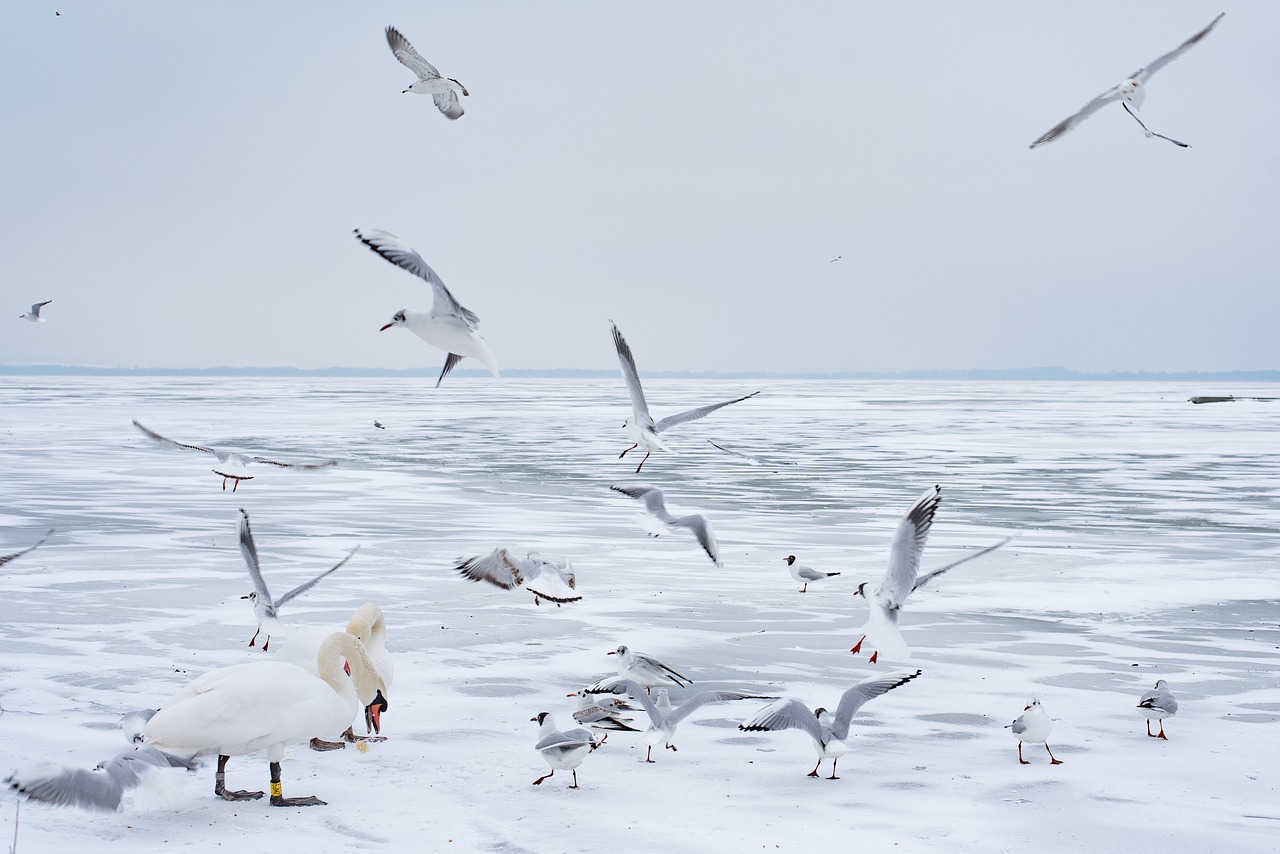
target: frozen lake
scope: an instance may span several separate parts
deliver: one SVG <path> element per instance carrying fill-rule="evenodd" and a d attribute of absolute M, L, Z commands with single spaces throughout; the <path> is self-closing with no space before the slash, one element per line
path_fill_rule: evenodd
<path fill-rule="evenodd" d="M 250 512 L 268 585 L 282 593 L 361 546 L 349 565 L 282 610 L 286 628 L 341 629 L 360 602 L 380 603 L 397 663 L 382 745 L 324 754 L 293 747 L 284 759 L 285 795 L 317 794 L 330 805 L 293 811 L 213 799 L 211 764 L 188 776 L 186 797 L 161 810 L 104 815 L 23 804 L 18 851 L 207 849 L 344 851 L 369 850 L 545 852 L 650 847 L 673 851 L 888 849 L 1132 851 L 1139 843 L 1166 851 L 1275 851 L 1280 824 L 1280 403 L 1189 404 L 1191 394 L 1280 395 L 1267 384 L 956 382 L 644 381 L 655 416 L 760 390 L 762 395 L 670 432 L 673 454 L 655 453 L 638 477 L 620 424 L 630 411 L 622 379 L 508 381 L 300 378 L 4 378 L 0 381 L 0 555 L 19 550 L 57 528 L 44 548 L 0 568 L 0 735 L 6 772 L 46 761 L 89 768 L 125 747 L 115 724 L 123 712 L 158 704 L 205 670 L 267 657 L 245 646 L 255 627 L 236 537 L 237 507 Z M 806 778 L 816 757 L 801 732 L 744 734 L 735 727 L 765 701 L 708 706 L 681 727 L 672 751 L 644 766 L 644 736 L 617 733 L 578 770 L 582 789 L 570 792 L 565 771 L 538 787 L 535 713 L 549 710 L 566 729 L 575 703 L 564 694 L 614 671 L 606 652 L 621 643 L 658 656 L 692 676 L 696 689 L 734 687 L 830 706 L 858 678 L 921 667 L 923 677 L 869 704 L 857 718 L 839 782 Z M 872 665 L 848 653 L 867 612 L 854 587 L 881 578 L 894 525 L 925 488 L 938 483 L 944 497 L 923 560 L 925 571 L 1013 533 L 1013 544 L 944 576 L 912 597 L 902 619 L 912 661 Z M 500 546 L 573 560 L 583 601 L 559 609 L 456 577 L 453 562 Z M 725 566 L 717 570 L 689 536 L 646 537 L 636 503 L 608 486 L 644 482 L 662 486 L 671 505 L 703 511 L 714 524 Z M 269 469 L 231 493 L 210 470 L 211 457 L 161 448 L 129 425 L 133 418 L 168 437 L 295 461 L 339 460 L 339 467 L 308 474 Z M 1065 764 L 1053 768 L 1037 745 L 1021 767 L 1007 725 L 1034 694 L 1057 723 L 1050 744 Z M 1146 738 L 1136 699 L 1160 677 L 1169 680 L 1183 707 L 1166 725 L 1169 742 Z M 792 552 L 811 567 L 844 573 L 800 594 L 782 559 Z M 244 756 L 228 766 L 231 788 L 265 788 L 266 759 Z M 12 838 L 15 801 L 0 800 L 0 840 Z M 778 463 L 758 466 L 713 448 L 707 440 Z"/>

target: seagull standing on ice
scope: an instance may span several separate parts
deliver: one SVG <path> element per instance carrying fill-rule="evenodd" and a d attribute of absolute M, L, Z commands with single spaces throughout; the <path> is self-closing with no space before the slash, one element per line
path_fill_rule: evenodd
<path fill-rule="evenodd" d="M 840 575 L 840 572 L 826 572 L 815 570 L 809 567 L 797 564 L 796 555 L 788 555 L 785 559 L 792 577 L 798 582 L 803 582 L 802 593 L 807 592 L 807 583 L 834 576 Z"/>
<path fill-rule="evenodd" d="M 682 688 L 693 684 L 693 680 L 653 656 L 634 651 L 625 645 L 621 645 L 616 649 L 605 654 L 610 655 L 617 655 L 617 667 L 618 679 L 631 681 L 647 689 L 664 684 L 674 684 Z M 585 693 L 592 694 L 606 692 L 612 689 L 606 687 L 618 682 L 614 679 L 606 679 L 597 682 L 585 689 Z"/>
<path fill-rule="evenodd" d="M 1067 133 L 1103 106 L 1117 100 L 1121 101 L 1126 111 L 1139 123 L 1148 138 L 1157 137 L 1171 142 L 1181 147 L 1188 148 L 1187 144 L 1155 132 L 1150 131 L 1129 106 L 1140 110 L 1144 99 L 1146 82 L 1159 70 L 1180 56 L 1204 38 L 1216 25 L 1225 13 L 1220 13 L 1204 28 L 1176 48 L 1134 72 L 1122 83 L 1096 97 L 1075 114 L 1064 120 L 1029 145 L 1033 149 L 1052 141 Z"/>
<path fill-rule="evenodd" d="M 328 460 L 322 463 L 304 464 L 283 462 L 259 456 L 249 456 L 240 453 L 178 442 L 167 438 L 147 428 L 134 418 L 132 423 L 142 433 L 165 447 L 192 450 L 212 455 L 218 460 L 218 466 L 211 470 L 224 478 L 222 486 L 224 491 L 227 480 L 233 480 L 233 492 L 237 491 L 239 482 L 255 477 L 241 473 L 252 464 L 265 464 L 283 468 L 302 470 L 316 470 L 338 465 L 336 460 Z"/>
<path fill-rule="evenodd" d="M 1137 707 L 1147 720 L 1147 736 L 1168 740 L 1163 730 L 1163 718 L 1173 716 L 1178 711 L 1178 703 L 1169 689 L 1168 683 L 1164 680 L 1158 680 L 1153 689 L 1143 694 Z M 1158 735 L 1150 732 L 1150 722 L 1153 718 L 1160 721 L 1160 727 Z"/>
<path fill-rule="evenodd" d="M 292 599 L 308 591 L 321 580 L 341 567 L 358 551 L 358 546 L 337 564 L 314 578 L 276 599 L 272 597 L 262 576 L 255 543 L 251 531 L 247 513 L 240 509 L 239 541 L 242 554 L 256 590 L 240 598 L 251 600 L 259 628 L 248 645 L 254 647 L 258 636 L 265 628 L 267 635 L 262 650 L 267 652 L 271 635 L 278 625 L 278 609 Z"/>
<path fill-rule="evenodd" d="M 862 628 L 863 636 L 851 650 L 854 655 L 859 652 L 864 641 L 870 638 L 875 648 L 869 660 L 875 664 L 881 651 L 894 658 L 906 658 L 911 655 L 898 626 L 899 612 L 910 594 L 941 574 L 966 562 L 982 556 L 1006 544 L 1012 538 L 1007 538 L 998 543 L 922 576 L 918 575 L 922 554 L 940 499 L 940 486 L 935 486 L 926 492 L 912 507 L 897 527 L 891 546 L 889 566 L 883 580 L 873 593 L 867 590 L 868 582 L 860 583 L 854 594 L 868 600 L 869 620 Z"/>
<path fill-rule="evenodd" d="M 407 39 L 393 26 L 387 26 L 386 31 L 386 38 L 393 53 L 398 60 L 417 75 L 418 79 L 401 93 L 432 94 L 436 106 L 448 119 L 455 120 L 465 113 L 457 97 L 457 91 L 467 97 L 470 92 L 455 78 L 444 78 L 435 67 L 418 53 Z"/>
<path fill-rule="evenodd" d="M 433 287 L 433 304 L 429 312 L 402 309 L 394 314 L 390 322 L 381 327 L 381 332 L 396 326 L 406 328 L 431 345 L 446 351 L 447 357 L 436 385 L 466 356 L 474 357 L 487 367 L 494 376 L 499 376 L 495 358 L 479 331 L 479 317 L 458 302 L 435 272 L 416 251 L 392 234 L 376 229 L 367 228 L 353 230 L 358 239 L 373 251 L 391 263 L 421 278 Z"/>
<path fill-rule="evenodd" d="M 553 716 L 547 712 L 541 712 L 531 720 L 540 724 L 539 741 L 534 745 L 552 770 L 534 781 L 532 785 L 539 785 L 554 774 L 556 770 L 571 770 L 573 775 L 573 784 L 568 788 L 577 790 L 576 768 L 580 766 L 587 754 L 595 750 L 600 744 L 589 730 L 580 727 L 563 732 L 556 730 Z"/>
<path fill-rule="evenodd" d="M 642 445 L 646 448 L 646 455 L 636 469 L 637 474 L 654 450 L 670 450 L 657 435 L 680 424 L 703 418 L 718 409 L 747 399 L 761 393 L 757 391 L 739 398 L 686 411 L 655 422 L 650 414 L 631 350 L 615 324 L 610 320 L 616 350 L 631 400 L 634 413 L 623 424 L 634 444 L 619 455 L 619 460 L 632 450 Z"/>
<path fill-rule="evenodd" d="M 1020 764 L 1031 764 L 1022 757 L 1022 743 L 1043 743 L 1050 756 L 1052 765 L 1064 764 L 1055 758 L 1046 741 L 1053 729 L 1053 723 L 1036 698 L 1031 698 L 1022 715 L 1004 728 L 1010 728 L 1013 735 L 1019 739 L 1018 755 Z"/>
<path fill-rule="evenodd" d="M 643 501 L 647 511 L 670 527 L 682 527 L 690 530 L 717 567 L 722 566 L 717 543 L 708 520 L 702 514 L 692 514 L 679 517 L 673 516 L 666 508 L 662 491 L 655 487 L 644 485 L 632 487 L 613 485 L 612 490 Z"/>
<path fill-rule="evenodd" d="M 806 776 L 817 777 L 823 759 L 830 758 L 833 762 L 831 780 L 839 779 L 836 774 L 836 765 L 839 758 L 851 750 L 845 742 L 852 718 L 865 703 L 920 676 L 922 671 L 918 670 L 914 673 L 882 677 L 875 677 L 860 681 L 843 693 L 834 715 L 824 708 L 820 707 L 811 711 L 798 700 L 786 697 L 765 707 L 739 726 L 742 731 L 774 731 L 786 729 L 799 729 L 810 735 L 819 758 L 815 768 Z"/>
<path fill-rule="evenodd" d="M 43 306 L 50 304 L 53 300 L 48 300 L 43 302 L 37 303 L 32 305 L 28 313 L 21 314 L 19 319 L 24 319 L 33 322 L 47 322 L 39 315 Z"/>

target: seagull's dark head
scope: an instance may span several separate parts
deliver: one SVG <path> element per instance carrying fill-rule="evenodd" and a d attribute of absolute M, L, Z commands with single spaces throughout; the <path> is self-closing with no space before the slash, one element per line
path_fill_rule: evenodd
<path fill-rule="evenodd" d="M 395 326 L 401 326 L 405 325 L 406 318 L 405 315 L 405 310 L 400 310 L 394 314 L 392 320 L 388 323 L 381 327 L 380 331 L 384 331 Z"/>
<path fill-rule="evenodd" d="M 616 650 L 605 653 L 608 655 L 617 655 L 622 656 L 626 655 L 628 651 L 628 647 L 624 645 L 620 645 Z"/>
<path fill-rule="evenodd" d="M 544 711 L 539 713 L 534 717 L 529 720 L 536 722 L 541 725 L 549 714 L 549 713 Z"/>
<path fill-rule="evenodd" d="M 794 564 L 796 560 L 795 555 L 788 555 L 785 560 L 789 566 Z"/>
<path fill-rule="evenodd" d="M 239 598 L 243 599 L 247 599 L 256 604 L 258 597 L 258 593 L 254 591 Z"/>

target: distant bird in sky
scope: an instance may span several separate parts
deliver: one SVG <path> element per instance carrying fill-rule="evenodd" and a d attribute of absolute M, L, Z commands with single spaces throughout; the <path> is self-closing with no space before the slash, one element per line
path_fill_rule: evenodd
<path fill-rule="evenodd" d="M 843 256 L 839 255 L 834 258 L 831 259 L 831 263 L 837 262 L 837 261 L 841 260 Z"/>
<path fill-rule="evenodd" d="M 267 652 L 272 632 L 279 630 L 278 609 L 289 601 L 313 588 L 317 583 L 344 565 L 359 550 L 358 546 L 352 549 L 345 558 L 329 569 L 278 598 L 272 598 L 263 578 L 254 540 L 251 531 L 248 514 L 241 508 L 238 532 L 240 548 L 255 589 L 241 598 L 250 600 L 257 620 L 258 628 L 248 645 L 254 647 L 257 638 L 265 628 L 267 635 L 261 651 Z"/>
<path fill-rule="evenodd" d="M 940 486 L 934 486 L 920 497 L 900 522 L 893 537 L 888 568 L 883 579 L 874 592 L 869 591 L 867 582 L 860 583 L 854 595 L 863 597 L 868 601 L 869 617 L 862 630 L 863 636 L 850 651 L 856 655 L 867 638 L 876 646 L 869 661 L 876 662 L 881 651 L 893 658 L 908 658 L 910 653 L 898 627 L 899 612 L 910 594 L 947 571 L 999 548 L 1009 542 L 1009 538 L 922 576 L 918 576 L 921 559 L 940 499 Z"/>
<path fill-rule="evenodd" d="M 1142 127 L 1148 138 L 1155 137 L 1164 139 L 1184 148 L 1191 147 L 1185 143 L 1151 131 L 1147 127 L 1130 108 L 1140 109 L 1144 100 L 1146 83 L 1156 72 L 1180 56 L 1204 38 L 1216 25 L 1225 13 L 1220 13 L 1204 28 L 1176 48 L 1129 75 L 1125 81 L 1101 94 L 1085 105 L 1081 110 L 1059 123 L 1028 146 L 1033 149 L 1056 139 L 1070 131 L 1103 106 L 1117 100 L 1121 101 L 1125 109 Z"/>
<path fill-rule="evenodd" d="M 615 324 L 610 321 L 616 350 L 633 407 L 633 414 L 623 425 L 635 443 L 619 455 L 619 460 L 630 451 L 642 445 L 646 448 L 646 455 L 637 468 L 637 474 L 654 450 L 670 450 L 657 435 L 675 426 L 705 417 L 716 410 L 734 403 L 740 402 L 756 395 L 759 391 L 731 400 L 686 411 L 655 422 L 650 414 L 631 350 Z"/>
<path fill-rule="evenodd" d="M 804 585 L 800 592 L 807 592 L 807 586 L 809 582 L 821 580 L 825 578 L 840 575 L 840 572 L 826 572 L 817 570 L 798 564 L 796 555 L 788 555 L 785 559 L 788 565 L 789 571 L 793 578 Z"/>
<path fill-rule="evenodd" d="M 511 590 L 522 586 L 534 595 L 536 605 L 543 599 L 560 605 L 581 600 L 583 596 L 572 594 L 576 589 L 576 576 L 568 562 L 556 563 L 542 559 L 537 551 L 530 551 L 525 559 L 518 557 L 507 549 L 500 547 L 483 556 L 470 558 L 457 564 L 455 569 L 470 581 L 477 582 L 484 581 L 506 590 Z"/>
<path fill-rule="evenodd" d="M 1053 729 L 1052 721 L 1042 707 L 1038 699 L 1032 698 L 1024 708 L 1024 713 L 1004 728 L 1011 728 L 1013 735 L 1019 739 L 1018 755 L 1020 764 L 1031 764 L 1022 757 L 1022 743 L 1043 743 L 1050 756 L 1052 765 L 1064 764 L 1055 758 L 1046 741 Z"/>
<path fill-rule="evenodd" d="M 17 552 L 0 556 L 0 567 L 38 548 L 46 542 L 49 537 L 54 533 L 54 529 L 50 529 L 41 539 L 31 546 Z"/>
<path fill-rule="evenodd" d="M 685 528 L 693 533 L 702 547 L 718 568 L 722 564 L 718 546 L 709 522 L 702 514 L 691 514 L 679 517 L 673 516 L 665 507 L 664 495 L 660 489 L 648 485 L 630 486 L 621 486 L 613 485 L 611 489 L 627 496 L 641 500 L 649 513 L 664 523 L 669 528 Z"/>
<path fill-rule="evenodd" d="M 378 429 L 386 429 L 384 425 L 378 420 L 374 420 L 373 425 Z"/>
<path fill-rule="evenodd" d="M 455 78 L 444 78 L 436 68 L 418 53 L 407 39 L 393 26 L 387 26 L 386 37 L 391 50 L 398 61 L 414 72 L 418 79 L 401 93 L 431 94 L 437 107 L 447 118 L 455 120 L 465 114 L 456 94 L 460 91 L 463 96 L 469 96 L 469 91 Z"/>
<path fill-rule="evenodd" d="M 329 460 L 319 463 L 289 463 L 258 456 L 250 456 L 237 452 L 178 442 L 167 438 L 147 428 L 134 418 L 132 423 L 142 433 L 165 447 L 191 450 L 213 455 L 219 463 L 211 471 L 223 477 L 223 490 L 228 479 L 233 481 L 233 492 L 237 491 L 239 482 L 255 477 L 243 473 L 253 464 L 260 464 L 305 471 L 311 471 L 338 465 L 336 460 Z"/>
<path fill-rule="evenodd" d="M 1147 735 L 1167 740 L 1163 727 L 1163 719 L 1175 715 L 1178 710 L 1178 703 L 1169 689 L 1168 683 L 1163 679 L 1157 681 L 1153 689 L 1144 693 L 1137 707 L 1147 720 Z M 1159 720 L 1159 734 L 1152 734 L 1150 730 L 1150 723 L 1152 719 Z"/>
<path fill-rule="evenodd" d="M 46 322 L 41 316 L 41 309 L 52 302 L 52 300 L 47 300 L 42 302 L 36 303 L 31 306 L 29 312 L 20 315 L 20 319 L 24 319 L 33 322 Z"/>
<path fill-rule="evenodd" d="M 823 759 L 829 758 L 833 760 L 831 780 L 837 779 L 836 766 L 839 758 L 851 750 L 846 742 L 852 719 L 865 703 L 920 676 L 922 671 L 918 670 L 913 673 L 869 678 L 858 682 L 843 693 L 834 714 L 821 707 L 811 710 L 797 699 L 783 698 L 763 708 L 739 726 L 742 731 L 776 731 L 786 729 L 799 729 L 810 735 L 819 759 L 815 767 L 807 776 L 817 777 Z"/>
<path fill-rule="evenodd" d="M 494 376 L 499 376 L 496 361 L 485 340 L 479 333 L 479 317 L 458 302 L 436 273 L 415 250 L 394 235 L 378 229 L 358 228 L 353 232 L 363 244 L 389 262 L 425 280 L 433 289 L 433 303 L 429 313 L 404 309 L 393 314 L 392 321 L 381 327 L 381 332 L 396 326 L 408 329 L 430 345 L 446 351 L 447 357 L 436 385 L 466 356 L 475 358 L 487 367 Z"/>

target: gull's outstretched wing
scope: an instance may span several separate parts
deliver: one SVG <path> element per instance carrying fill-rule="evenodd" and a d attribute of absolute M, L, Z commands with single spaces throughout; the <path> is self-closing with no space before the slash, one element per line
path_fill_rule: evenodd
<path fill-rule="evenodd" d="M 134 750 L 123 753 L 91 770 L 68 768 L 49 768 L 28 772 L 16 772 L 4 780 L 8 787 L 30 799 L 60 806 L 72 806 L 90 810 L 115 811 L 120 809 L 125 792 L 142 785 L 147 775 L 163 768 L 194 768 L 195 762 L 167 754 L 153 747 L 141 747 Z"/>
<path fill-rule="evenodd" d="M 865 703 L 920 676 L 922 671 L 918 670 L 910 674 L 894 675 L 883 677 L 875 677 L 861 681 L 845 691 L 836 710 L 832 726 L 832 735 L 843 741 L 847 736 L 852 718 Z"/>
<path fill-rule="evenodd" d="M 308 591 L 324 578 L 340 568 L 358 552 L 360 546 L 356 546 L 341 560 L 332 567 L 314 578 L 288 592 L 274 602 L 277 608 L 292 599 Z"/>
<path fill-rule="evenodd" d="M 38 548 L 46 542 L 49 537 L 53 534 L 55 529 L 49 529 L 45 536 L 31 546 L 18 552 L 7 555 L 0 556 L 0 567 L 13 560 L 22 556 Z"/>
<path fill-rule="evenodd" d="M 616 350 L 632 404 L 634 416 L 638 421 L 644 422 L 636 425 L 641 427 L 645 424 L 652 424 L 652 421 L 631 350 L 615 324 L 610 320 Z"/>
<path fill-rule="evenodd" d="M 527 562 L 515 557 L 505 548 L 496 548 L 486 555 L 469 559 L 459 564 L 454 568 L 464 577 L 473 582 L 487 582 L 500 588 L 510 590 L 523 584 L 525 580 L 524 566 Z"/>
<path fill-rule="evenodd" d="M 433 94 L 433 100 L 436 106 L 447 118 L 455 120 L 463 115 L 464 111 L 457 96 L 457 92 L 451 89 L 444 92 Z"/>
<path fill-rule="evenodd" d="M 964 563 L 982 556 L 1002 547 L 1011 541 L 1014 537 L 1006 537 L 1002 541 L 940 568 L 918 577 L 912 588 L 912 592 L 919 589 L 927 584 L 934 578 Z"/>
<path fill-rule="evenodd" d="M 433 297 L 432 314 L 437 320 L 454 323 L 472 330 L 478 330 L 479 317 L 458 302 L 437 274 L 414 249 L 394 235 L 378 229 L 368 228 L 356 228 L 354 233 L 361 242 L 384 259 L 422 279 L 433 287 Z"/>
<path fill-rule="evenodd" d="M 709 703 L 732 701 L 748 699 L 775 699 L 768 695 L 755 695 L 742 692 L 725 690 L 723 691 L 705 691 L 697 693 L 686 699 L 679 707 L 672 710 L 666 718 L 667 725 L 675 725 L 687 717 L 699 708 Z M 646 694 L 641 694 L 642 701 L 647 698 Z"/>
<path fill-rule="evenodd" d="M 1109 103 L 1121 99 L 1120 88 L 1117 86 L 1094 98 L 1076 113 L 1068 117 L 1030 144 L 1029 148 L 1033 149 L 1050 142 L 1058 138 L 1074 128 L 1099 109 Z"/>
<path fill-rule="evenodd" d="M 267 464 L 284 468 L 291 468 L 301 470 L 315 470 L 335 466 L 338 464 L 337 460 L 329 460 L 319 463 L 290 463 L 257 456 L 251 458 L 254 463 Z"/>
<path fill-rule="evenodd" d="M 1207 26 L 1173 50 L 1161 56 L 1147 65 L 1131 74 L 1130 78 L 1145 82 L 1159 70 L 1180 56 L 1204 38 L 1214 28 L 1225 13 L 1219 13 Z"/>
<path fill-rule="evenodd" d="M 807 733 L 816 741 L 820 742 L 822 738 L 822 730 L 815 713 L 798 700 L 791 698 L 783 698 L 765 707 L 738 726 L 742 731 L 776 731 L 786 729 L 798 729 Z"/>
<path fill-rule="evenodd" d="M 693 514 L 671 520 L 669 524 L 674 527 L 684 527 L 693 532 L 702 547 L 717 567 L 722 566 L 718 546 L 709 522 L 702 514 Z"/>
<path fill-rule="evenodd" d="M 891 546 L 889 566 L 884 579 L 875 594 L 877 598 L 887 600 L 887 606 L 892 609 L 900 608 L 915 587 L 921 558 L 940 499 L 940 487 L 935 485 L 916 502 L 898 525 Z"/>
<path fill-rule="evenodd" d="M 269 610 L 273 610 L 277 603 L 273 601 L 261 573 L 259 561 L 255 543 L 252 535 L 247 512 L 241 507 L 241 516 L 238 529 L 238 536 L 241 551 L 258 596 L 265 603 Z"/>
<path fill-rule="evenodd" d="M 145 435 L 164 446 L 177 449 L 185 449 L 197 451 L 209 454 L 216 456 L 220 456 L 220 452 L 214 449 L 197 445 L 181 443 L 158 434 L 142 425 L 138 420 L 134 419 L 132 422 L 135 427 Z"/>
<path fill-rule="evenodd" d="M 674 415 L 666 417 L 658 421 L 655 428 L 656 432 L 662 432 L 675 426 L 705 417 L 712 412 L 721 408 L 757 396 L 761 391 L 757 391 L 739 398 L 690 410 Z"/>
<path fill-rule="evenodd" d="M 664 495 L 661 490 L 655 487 L 645 485 L 637 486 L 621 486 L 613 485 L 611 489 L 628 496 L 643 501 L 647 511 L 662 521 L 667 524 L 673 524 L 677 522 L 676 518 L 666 510 L 664 499 Z"/>
<path fill-rule="evenodd" d="M 397 60 L 414 72 L 419 79 L 432 79 L 442 77 L 437 69 L 417 52 L 408 40 L 393 26 L 387 26 L 386 31 L 386 37 L 390 48 Z"/>

